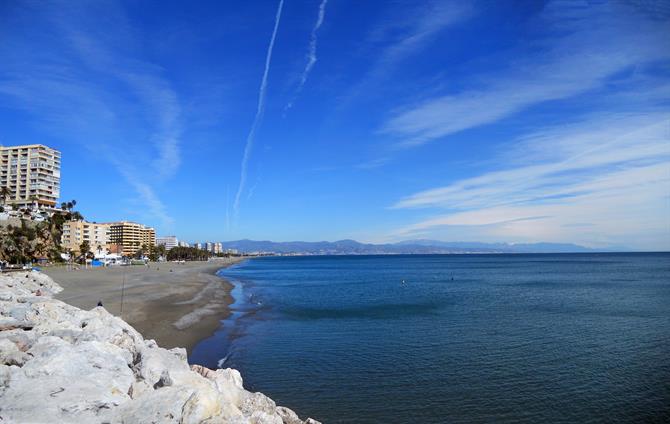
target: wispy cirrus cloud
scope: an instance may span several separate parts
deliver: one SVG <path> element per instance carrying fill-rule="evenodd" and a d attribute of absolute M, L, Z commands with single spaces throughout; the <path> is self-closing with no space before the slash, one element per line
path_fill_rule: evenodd
<path fill-rule="evenodd" d="M 385 45 L 379 53 L 376 65 L 372 71 L 373 75 L 388 71 L 392 67 L 409 57 L 420 52 L 423 47 L 442 31 L 471 17 L 475 12 L 473 4 L 466 2 L 433 1 L 422 4 L 409 12 L 404 11 L 404 16 L 394 16 L 385 24 L 377 28 L 372 35 L 372 40 L 378 40 L 383 41 Z"/>
<path fill-rule="evenodd" d="M 526 164 L 518 163 L 507 169 L 485 172 L 475 177 L 460 180 L 445 186 L 417 193 L 400 200 L 393 207 L 399 209 L 426 208 L 442 210 L 438 215 L 401 228 L 394 235 L 401 238 L 440 232 L 474 235 L 481 238 L 502 240 L 579 242 L 593 247 L 627 243 L 638 248 L 668 248 L 670 232 L 670 119 L 668 112 L 659 112 L 647 114 L 610 116 L 575 124 L 567 128 L 548 129 L 529 136 L 519 143 L 523 145 L 533 144 L 536 150 L 544 149 L 543 158 Z"/>
<path fill-rule="evenodd" d="M 6 59 L 0 74 L 0 94 L 5 98 L 5 106 L 23 110 L 29 113 L 55 137 L 79 143 L 97 156 L 106 159 L 134 190 L 149 214 L 168 229 L 174 222 L 150 181 L 159 182 L 174 175 L 179 167 L 179 142 L 181 135 L 181 115 L 178 95 L 167 79 L 163 77 L 161 67 L 142 58 L 133 29 L 120 2 L 109 1 L 92 4 L 58 2 L 40 6 L 28 3 L 17 5 L 8 21 L 14 30 L 5 36 L 6 43 L 0 50 Z M 133 155 L 119 159 L 119 153 L 132 148 Z M 128 128 L 141 127 L 143 131 L 131 133 Z M 40 26 L 40 33 L 24 30 Z M 58 49 L 39 48 L 47 43 Z M 146 162 L 154 164 L 147 169 Z M 137 133 L 147 134 L 138 138 Z"/>
<path fill-rule="evenodd" d="M 377 50 L 375 63 L 362 84 L 368 83 L 372 80 L 380 77 L 390 71 L 404 60 L 418 53 L 442 31 L 471 17 L 475 12 L 473 4 L 465 2 L 437 1 L 430 1 L 406 10 L 397 11 L 372 32 L 368 41 Z"/>
<path fill-rule="evenodd" d="M 529 48 L 532 53 L 522 60 L 496 64 L 496 71 L 478 75 L 471 80 L 468 88 L 400 107 L 381 127 L 380 133 L 397 139 L 396 147 L 408 147 L 420 145 L 468 129 L 493 123 L 541 103 L 568 98 L 603 86 L 609 77 L 632 67 L 669 59 L 670 51 L 663 47 L 667 39 L 668 29 L 665 22 L 656 20 L 644 11 L 620 4 L 590 4 L 583 6 L 552 1 L 537 19 L 536 26 L 542 28 L 543 41 L 537 41 Z"/>
<path fill-rule="evenodd" d="M 317 34 L 324 21 L 326 7 L 328 0 L 322 0 L 319 7 L 316 21 L 311 32 L 307 56 L 307 62 L 303 71 L 300 77 L 298 85 L 291 99 L 286 106 L 284 112 L 291 108 L 302 90 L 307 81 L 309 75 L 317 60 Z"/>
<path fill-rule="evenodd" d="M 83 32 L 76 22 L 69 21 L 67 17 L 54 15 L 54 19 L 61 28 L 80 59 L 87 63 L 88 67 L 101 74 L 105 74 L 125 84 L 137 100 L 144 106 L 141 112 L 149 118 L 153 129 L 150 140 L 157 150 L 157 158 L 152 161 L 157 176 L 164 179 L 173 176 L 180 166 L 179 143 L 181 135 L 181 107 L 178 96 L 167 80 L 161 76 L 161 68 L 156 65 L 114 50 L 110 45 L 109 41 L 95 32 Z M 122 22 L 118 24 L 130 29 L 122 12 L 118 10 L 116 20 Z M 126 42 L 132 43 L 133 39 Z"/>
<path fill-rule="evenodd" d="M 234 200 L 233 207 L 234 218 L 238 218 L 242 194 L 246 185 L 248 164 L 255 139 L 255 135 L 258 128 L 262 121 L 265 109 L 265 100 L 267 87 L 267 83 L 270 67 L 273 49 L 280 22 L 283 5 L 283 0 L 280 0 L 275 17 L 274 27 L 266 54 L 265 66 L 259 90 L 257 108 L 255 117 L 247 137 L 241 165 L 240 175 L 240 179 L 237 192 Z"/>
<path fill-rule="evenodd" d="M 166 231 L 172 228 L 175 221 L 169 214 L 165 205 L 157 195 L 152 187 L 148 184 L 139 175 L 137 169 L 133 166 L 123 161 L 110 156 L 118 171 L 136 192 L 139 196 L 141 200 L 141 204 L 147 208 L 141 208 L 141 212 L 147 210 L 149 215 L 153 218 L 159 220 L 162 227 Z"/>
<path fill-rule="evenodd" d="M 369 69 L 360 80 L 351 86 L 341 97 L 339 107 L 343 108 L 363 93 L 368 97 L 377 94 L 376 88 L 398 69 L 404 61 L 409 60 L 412 56 L 419 55 L 439 34 L 453 26 L 463 22 L 475 14 L 475 9 L 471 3 L 451 1 L 432 0 L 427 2 L 413 3 L 396 8 L 390 7 L 391 12 L 385 14 L 378 24 L 370 33 L 364 43 L 364 52 L 374 58 Z"/>
<path fill-rule="evenodd" d="M 441 186 L 412 194 L 397 201 L 391 208 L 401 210 L 421 210 L 422 218 L 393 232 L 391 238 L 402 239 L 420 237 L 472 240 L 532 242 L 536 241 L 573 242 L 595 247 L 626 246 L 638 249 L 666 250 L 670 248 L 670 123 L 667 80 L 654 73 L 654 67 L 670 61 L 670 53 L 664 46 L 668 31 L 667 22 L 649 11 L 620 3 L 579 5 L 551 2 L 533 23 L 542 35 L 527 46 L 528 53 L 510 62 L 497 64 L 495 71 L 484 71 L 465 80 L 458 90 L 399 108 L 383 125 L 380 133 L 393 137 L 395 149 L 421 145 L 468 129 L 496 124 L 511 116 L 524 124 L 515 128 L 518 135 L 511 143 L 497 138 L 494 152 L 484 163 L 472 164 L 469 177 L 450 181 Z M 518 115 L 532 107 L 587 94 L 578 111 L 560 111 L 560 120 L 528 119 Z"/>

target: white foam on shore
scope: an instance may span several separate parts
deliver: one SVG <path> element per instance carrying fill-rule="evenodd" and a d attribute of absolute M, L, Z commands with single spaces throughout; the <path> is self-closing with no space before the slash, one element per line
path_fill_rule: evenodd
<path fill-rule="evenodd" d="M 229 353 L 228 355 L 227 355 L 219 360 L 217 363 L 217 367 L 220 368 L 222 368 L 225 363 L 228 359 L 230 355 Z"/>

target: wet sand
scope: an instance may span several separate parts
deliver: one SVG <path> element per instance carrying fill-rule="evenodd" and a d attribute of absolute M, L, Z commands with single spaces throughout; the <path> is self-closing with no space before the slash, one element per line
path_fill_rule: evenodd
<path fill-rule="evenodd" d="M 233 301 L 230 292 L 233 285 L 214 274 L 219 270 L 245 258 L 223 258 L 215 261 L 205 262 L 188 262 L 184 264 L 168 263 L 152 263 L 148 266 L 133 266 L 70 270 L 63 266 L 43 268 L 43 272 L 50 276 L 65 289 L 55 297 L 74 306 L 87 310 L 93 308 L 100 300 L 109 312 L 121 317 L 135 328 L 147 339 L 155 339 L 160 346 L 165 348 L 184 347 L 190 353 L 197 343 L 213 334 L 230 312 L 228 307 Z M 123 306 L 120 304 L 123 290 Z"/>

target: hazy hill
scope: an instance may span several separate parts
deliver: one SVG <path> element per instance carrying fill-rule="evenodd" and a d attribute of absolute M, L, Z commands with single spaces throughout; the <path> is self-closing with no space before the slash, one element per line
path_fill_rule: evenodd
<path fill-rule="evenodd" d="M 299 241 L 283 242 L 244 240 L 222 242 L 224 249 L 236 249 L 242 252 L 264 252 L 304 254 L 434 254 L 461 253 L 557 253 L 580 252 L 593 252 L 594 250 L 574 244 L 550 243 L 515 244 L 497 243 L 465 242 L 447 242 L 432 240 L 411 240 L 389 244 L 368 244 L 350 240 L 310 242 Z"/>

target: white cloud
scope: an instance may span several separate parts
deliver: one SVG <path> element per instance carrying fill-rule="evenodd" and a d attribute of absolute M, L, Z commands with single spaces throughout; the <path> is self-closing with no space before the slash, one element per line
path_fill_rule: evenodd
<path fill-rule="evenodd" d="M 455 230 L 458 235 L 473 235 L 490 240 L 502 240 L 574 242 L 595 246 L 624 244 L 638 248 L 665 249 L 670 248 L 670 115 L 662 113 L 647 115 L 622 115 L 551 131 L 547 130 L 523 140 L 522 145 L 534 144 L 536 150 L 545 149 L 541 163 L 518 164 L 511 168 L 486 172 L 478 176 L 457 181 L 449 185 L 417 193 L 397 202 L 393 208 L 437 208 L 446 212 L 400 229 L 394 233 L 395 237 L 404 238 L 424 235 L 428 232 Z"/>
<path fill-rule="evenodd" d="M 127 85 L 133 94 L 143 106 L 143 113 L 150 119 L 153 130 L 150 140 L 157 150 L 158 156 L 153 162 L 155 172 L 158 177 L 165 179 L 174 175 L 180 166 L 179 143 L 181 135 L 181 106 L 177 95 L 170 85 L 168 81 L 161 77 L 160 68 L 150 63 L 116 52 L 110 48 L 104 39 L 99 38 L 94 34 L 87 34 L 74 27 L 64 18 L 57 20 L 67 35 L 67 38 L 81 59 L 92 69 L 101 74 L 107 74 Z M 117 21 L 123 21 L 123 17 L 117 17 Z"/>
<path fill-rule="evenodd" d="M 10 18 L 14 29 L 0 50 L 0 54 L 6 58 L 0 71 L 0 94 L 4 97 L 5 105 L 27 111 L 55 137 L 80 144 L 98 157 L 106 159 L 136 192 L 149 215 L 168 227 L 173 221 L 149 181 L 161 180 L 173 176 L 179 167 L 180 111 L 179 98 L 163 75 L 160 67 L 141 58 L 133 29 L 119 3 L 112 2 L 85 4 L 66 2 L 37 5 L 25 4 L 16 8 Z M 148 135 L 136 131 L 130 138 L 128 130 L 143 119 L 142 128 Z M 119 159 L 119 152 L 133 150 L 133 155 Z M 43 38 L 48 38 L 50 48 L 35 48 L 45 44 Z M 39 32 L 22 29 L 40 26 Z M 149 150 L 145 148 L 145 140 L 150 140 Z M 148 161 L 154 167 L 146 167 Z"/>
<path fill-rule="evenodd" d="M 153 188 L 140 178 L 136 169 L 119 159 L 111 159 L 119 172 L 138 194 L 141 200 L 141 204 L 148 209 L 142 208 L 140 213 L 147 211 L 149 216 L 159 220 L 163 231 L 169 231 L 173 228 L 174 220 L 168 213 L 164 204 L 156 194 Z"/>
<path fill-rule="evenodd" d="M 418 53 L 425 44 L 433 40 L 436 35 L 445 29 L 470 17 L 473 13 L 472 5 L 465 2 L 456 2 L 434 1 L 423 4 L 415 13 L 402 16 L 394 16 L 390 22 L 377 29 L 375 33 L 375 38 L 381 39 L 388 44 L 379 54 L 379 58 L 373 73 L 380 72 L 414 54 Z M 389 38 L 393 39 L 388 43 Z"/>
<path fill-rule="evenodd" d="M 413 7 L 390 8 L 391 12 L 371 33 L 366 42 L 367 47 L 375 59 L 370 69 L 360 81 L 349 88 L 346 94 L 342 96 L 340 108 L 344 106 L 352 99 L 362 94 L 370 95 L 373 91 L 370 86 L 375 86 L 385 79 L 394 69 L 414 55 L 417 55 L 427 46 L 443 31 L 470 18 L 475 13 L 472 5 L 466 2 L 444 1 L 434 0 L 418 4 L 410 3 Z"/>
<path fill-rule="evenodd" d="M 495 122 L 539 103 L 566 98 L 600 87 L 608 77 L 633 66 L 670 58 L 670 51 L 664 47 L 668 32 L 667 25 L 638 12 L 614 5 L 592 5 L 585 7 L 566 6 L 561 3 L 550 3 L 536 23 L 543 28 L 547 40 L 532 46 L 538 53 L 516 62 L 498 64 L 495 72 L 479 76 L 471 82 L 471 87 L 403 107 L 384 123 L 380 132 L 397 138 L 399 147 L 415 146 L 471 128 Z"/>

